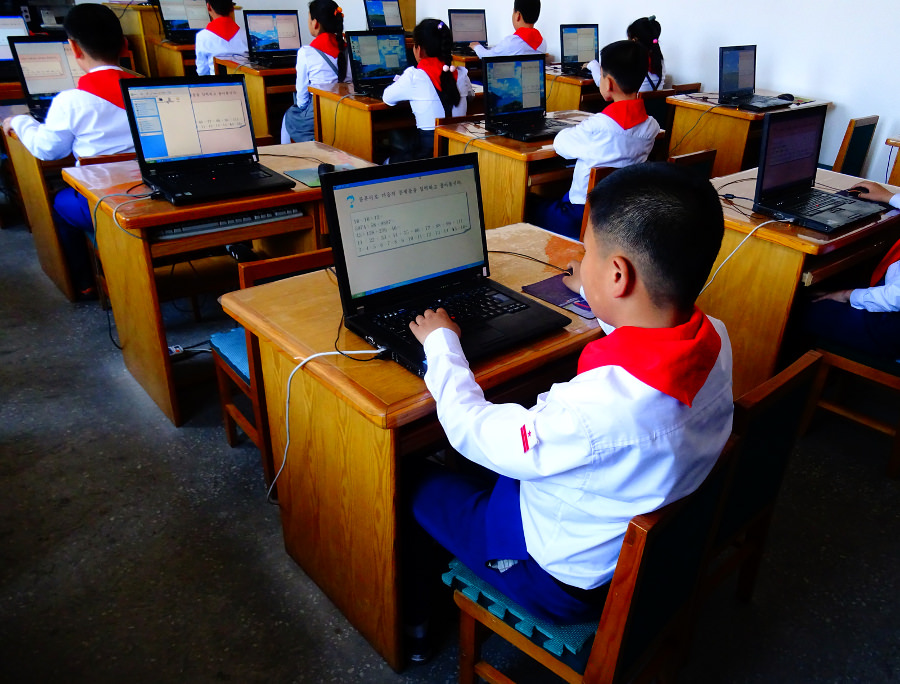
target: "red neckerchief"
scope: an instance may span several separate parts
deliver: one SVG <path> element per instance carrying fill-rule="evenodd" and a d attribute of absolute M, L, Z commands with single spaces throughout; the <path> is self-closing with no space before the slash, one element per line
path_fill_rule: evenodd
<path fill-rule="evenodd" d="M 648 117 L 643 100 L 639 99 L 628 99 L 608 103 L 601 113 L 611 118 L 624 129 L 627 130 L 646 121 Z"/>
<path fill-rule="evenodd" d="M 586 345 L 579 359 L 578 373 L 605 366 L 618 366 L 643 383 L 689 406 L 706 381 L 718 358 L 722 342 L 715 328 L 706 316 L 697 307 L 687 323 L 671 328 L 643 328 L 628 326 L 618 328 L 608 335 Z"/>
<path fill-rule="evenodd" d="M 122 79 L 139 77 L 115 67 L 111 68 L 92 71 L 85 74 L 78 80 L 77 89 L 90 93 L 105 100 L 118 107 L 124 109 L 124 102 L 122 92 L 118 82 Z"/>
<path fill-rule="evenodd" d="M 885 256 L 879 263 L 875 269 L 870 282 L 870 286 L 874 286 L 884 277 L 887 270 L 891 265 L 900 259 L 900 240 L 898 240 L 891 248 Z"/>
<path fill-rule="evenodd" d="M 445 65 L 440 59 L 432 57 L 423 57 L 418 63 L 417 68 L 423 70 L 429 77 L 437 91 L 441 92 L 441 85 L 440 81 L 442 72 Z M 452 73 L 454 80 L 458 79 L 458 73 L 455 69 Z"/>
<path fill-rule="evenodd" d="M 239 30 L 238 24 L 230 17 L 222 16 L 214 19 L 207 24 L 206 29 L 226 41 L 230 41 Z"/>
<path fill-rule="evenodd" d="M 543 41 L 541 33 L 535 28 L 522 27 L 515 31 L 515 35 L 519 37 L 534 50 L 537 50 Z"/>
<path fill-rule="evenodd" d="M 339 51 L 336 34 L 322 32 L 311 41 L 310 46 L 336 59 L 339 55 Z"/>

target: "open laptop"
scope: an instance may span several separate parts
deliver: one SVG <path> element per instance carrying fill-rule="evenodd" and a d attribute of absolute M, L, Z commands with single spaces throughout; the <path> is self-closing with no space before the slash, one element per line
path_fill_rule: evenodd
<path fill-rule="evenodd" d="M 402 30 L 403 24 L 401 15 L 400 4 L 398 0 L 365 0 L 364 3 L 368 29 L 392 28 Z"/>
<path fill-rule="evenodd" d="M 792 103 L 781 98 L 755 95 L 756 45 L 719 47 L 719 85 L 718 100 L 719 104 L 728 104 L 751 111 L 762 111 L 787 106 Z"/>
<path fill-rule="evenodd" d="M 40 122 L 44 121 L 53 98 L 61 91 L 75 88 L 79 79 L 85 73 L 77 63 L 67 39 L 58 37 L 42 36 L 9 36 L 9 45 L 18 70 L 24 93 L 26 103 L 32 116 Z"/>
<path fill-rule="evenodd" d="M 244 10 L 243 15 L 248 43 L 249 60 L 252 63 L 271 68 L 288 68 L 296 66 L 297 53 L 301 45 L 301 38 L 298 12 L 294 10 L 279 11 L 275 10 Z"/>
<path fill-rule="evenodd" d="M 881 205 L 814 189 L 817 166 L 826 116 L 826 106 L 818 106 L 767 113 L 764 120 L 759 164 L 753 210 L 780 220 L 791 219 L 798 225 L 827 233 L 848 226 L 879 214 L 884 209 Z"/>
<path fill-rule="evenodd" d="M 169 42 L 188 45 L 195 42 L 196 33 L 207 26 L 210 20 L 205 0 L 157 0 L 165 37 Z"/>
<path fill-rule="evenodd" d="M 176 206 L 238 196 L 293 188 L 293 181 L 259 164 L 243 75 L 154 79 L 124 79 L 120 82 L 143 181 Z"/>
<path fill-rule="evenodd" d="M 23 17 L 19 16 L 0 16 L 0 80 L 5 81 L 11 81 L 18 80 L 19 76 L 19 72 L 16 66 L 8 40 L 9 36 L 29 36 L 29 31 Z"/>
<path fill-rule="evenodd" d="M 569 323 L 568 317 L 489 279 L 489 268 L 476 154 L 465 154 L 324 174 L 322 178 L 323 197 L 335 261 L 335 267 L 346 326 L 374 345 L 387 347 L 395 361 L 420 376 L 426 371 L 425 353 L 407 326 L 425 308 L 445 307 L 463 330 L 461 343 L 469 360 L 490 356 L 530 338 L 560 329 Z"/>
<path fill-rule="evenodd" d="M 483 58 L 483 67 L 485 110 L 485 126 L 488 131 L 522 141 L 538 140 L 552 137 L 572 123 L 545 118 L 546 104 L 544 54 Z"/>
<path fill-rule="evenodd" d="M 487 43 L 486 11 L 482 9 L 448 9 L 448 22 L 451 30 L 453 43 L 452 51 L 457 54 L 468 55 L 475 55 L 469 43 L 477 42 L 486 47 Z"/>
<path fill-rule="evenodd" d="M 599 59 L 599 30 L 597 24 L 561 24 L 560 29 L 561 61 L 561 72 L 568 74 L 578 74 L 582 72 L 583 65 L 592 60 Z"/>
<path fill-rule="evenodd" d="M 352 79 L 355 92 L 375 98 L 381 99 L 385 88 L 393 82 L 395 76 L 402 74 L 408 66 L 407 52 L 405 44 L 405 36 L 401 28 L 385 28 L 366 31 L 348 31 L 346 34 L 350 49 Z"/>

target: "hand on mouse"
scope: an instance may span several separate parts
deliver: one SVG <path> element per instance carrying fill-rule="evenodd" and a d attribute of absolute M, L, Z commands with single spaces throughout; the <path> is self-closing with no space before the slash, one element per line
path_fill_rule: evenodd
<path fill-rule="evenodd" d="M 848 190 L 852 191 L 859 191 L 858 198 L 866 200 L 888 203 L 894 194 L 885 188 L 878 184 L 870 181 L 861 181 Z"/>
<path fill-rule="evenodd" d="M 853 290 L 851 288 L 846 290 L 840 290 L 832 292 L 820 293 L 814 296 L 812 300 L 814 302 L 825 300 L 831 300 L 842 303 L 845 303 L 849 302 L 850 296 Z"/>
<path fill-rule="evenodd" d="M 417 316 L 415 320 L 411 321 L 409 325 L 410 329 L 418 341 L 423 344 L 426 338 L 430 333 L 439 328 L 446 328 L 454 332 L 458 336 L 462 335 L 459 326 L 453 322 L 446 310 L 442 308 L 438 308 L 436 312 L 428 308 L 424 313 Z"/>
<path fill-rule="evenodd" d="M 570 261 L 567 267 L 570 274 L 563 276 L 562 281 L 565 286 L 574 292 L 579 293 L 582 285 L 582 281 L 580 273 L 580 269 L 581 263 L 578 261 Z"/>

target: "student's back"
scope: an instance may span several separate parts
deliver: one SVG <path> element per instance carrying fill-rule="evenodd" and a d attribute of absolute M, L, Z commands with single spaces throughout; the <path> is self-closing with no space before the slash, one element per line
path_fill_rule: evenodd
<path fill-rule="evenodd" d="M 515 29 L 514 33 L 502 39 L 491 48 L 486 48 L 477 42 L 470 45 L 478 57 L 482 58 L 486 57 L 546 53 L 547 45 L 540 32 L 533 27 L 539 17 L 541 8 L 540 0 L 515 0 L 512 18 L 512 22 Z"/>
<path fill-rule="evenodd" d="M 232 0 L 207 0 L 207 7 L 211 20 L 206 27 L 198 32 L 195 38 L 196 67 L 198 75 L 214 75 L 214 58 L 227 55 L 246 56 L 248 50 L 246 35 L 234 20 L 233 15 L 234 10 Z"/>

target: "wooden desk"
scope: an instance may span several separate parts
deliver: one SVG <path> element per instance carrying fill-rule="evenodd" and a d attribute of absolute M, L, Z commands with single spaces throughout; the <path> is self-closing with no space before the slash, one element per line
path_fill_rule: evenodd
<path fill-rule="evenodd" d="M 577 76 L 563 74 L 559 65 L 551 65 L 546 68 L 545 77 L 547 98 L 547 111 L 583 110 L 595 113 L 603 110 L 606 104 L 592 78 L 584 78 Z"/>
<path fill-rule="evenodd" d="M 521 142 L 499 135 L 489 135 L 482 124 L 465 123 L 438 127 L 435 136 L 436 151 L 439 156 L 467 152 L 478 152 L 485 224 L 490 229 L 522 221 L 524 217 L 526 196 L 530 187 L 553 181 L 571 182 L 572 168 L 567 166 L 567 161 L 556 155 L 552 139 L 530 142 Z M 587 118 L 587 113 L 575 111 L 553 113 L 555 117 L 578 121 Z"/>
<path fill-rule="evenodd" d="M 193 44 L 186 45 L 172 43 L 157 36 L 150 39 L 155 53 L 157 74 L 160 77 L 174 77 L 197 76 L 196 67 L 195 48 Z"/>
<path fill-rule="evenodd" d="M 125 5 L 113 3 L 106 4 L 118 16 L 124 34 L 133 53 L 136 71 L 147 76 L 155 77 L 160 75 L 157 69 L 156 55 L 153 40 L 163 40 L 162 19 L 156 6 L 148 4 L 133 4 Z"/>
<path fill-rule="evenodd" d="M 675 107 L 674 116 L 668 151 L 669 155 L 686 153 L 712 148 L 718 150 L 713 170 L 713 177 L 725 176 L 746 169 L 755 168 L 758 164 L 762 125 L 765 113 L 740 110 L 730 105 L 717 105 L 717 93 L 696 93 L 667 97 L 666 102 Z M 823 106 L 831 103 L 825 101 L 813 100 L 800 106 L 805 107 Z M 777 95 L 775 92 L 757 91 L 764 95 Z"/>
<path fill-rule="evenodd" d="M 823 280 L 867 259 L 877 259 L 900 237 L 900 211 L 892 210 L 884 213 L 878 221 L 830 234 L 825 234 L 783 223 L 770 224 L 758 230 L 728 262 L 698 302 L 700 309 L 726 323 L 734 353 L 734 397 L 739 396 L 773 375 L 793 302 L 800 286 L 820 285 Z M 728 201 L 723 201 L 726 228 L 721 250 L 713 271 L 753 228 L 768 219 L 756 214 L 748 217 L 741 214 Z M 753 197 L 757 170 L 753 169 L 711 181 L 723 191 L 744 197 Z M 859 179 L 825 170 L 818 170 L 816 180 L 825 188 L 846 189 Z M 751 203 L 735 199 L 734 203 L 749 215 Z"/>
<path fill-rule="evenodd" d="M 294 190 L 238 198 L 203 204 L 175 207 L 165 201 L 145 199 L 133 201 L 124 196 L 105 199 L 97 217 L 96 234 L 125 363 L 132 374 L 175 425 L 181 425 L 182 417 L 159 304 L 158 286 L 153 268 L 166 258 L 170 261 L 229 243 L 253 239 L 255 249 L 271 256 L 307 251 L 319 247 L 323 224 L 320 188 L 311 189 L 298 183 Z M 123 192 L 142 181 L 137 162 L 116 163 L 64 169 L 63 178 L 87 198 L 90 207 L 108 193 Z M 304 215 L 288 219 L 163 241 L 152 238 L 158 229 L 182 222 L 217 217 L 231 217 L 238 213 L 289 206 L 300 206 Z M 361 167 L 366 162 L 326 146 L 313 142 L 260 148 L 261 162 L 276 170 L 315 168 L 319 162 L 298 157 L 305 155 L 333 163 L 351 163 Z M 113 209 L 117 212 L 121 230 L 113 222 Z"/>
<path fill-rule="evenodd" d="M 273 69 L 260 67 L 249 63 L 242 63 L 222 58 L 214 58 L 214 66 L 217 74 L 242 74 L 245 78 L 255 138 L 259 141 L 267 139 L 276 143 L 280 141 L 281 124 L 285 112 L 293 102 L 293 95 L 296 91 L 296 69 L 292 67 Z"/>
<path fill-rule="evenodd" d="M 334 356 L 312 361 L 294 376 L 290 390 L 290 450 L 277 486 L 286 550 L 396 671 L 402 668 L 400 548 L 398 486 L 404 458 L 444 443 L 443 432 L 436 420 L 434 403 L 422 380 L 388 360 L 361 363 Z M 285 447 L 284 410 L 287 379 L 298 360 L 318 351 L 333 350 L 341 313 L 337 284 L 332 274 L 323 271 L 225 295 L 221 301 L 226 312 L 259 337 L 263 372 L 276 465 Z M 571 315 L 572 323 L 564 330 L 472 368 L 491 401 L 521 401 L 531 406 L 537 393 L 547 390 L 552 382 L 573 378 L 577 358 L 586 343 L 602 335 L 596 323 Z M 583 253 L 581 244 L 522 223 L 488 232 L 488 249 L 514 250 L 563 266 Z M 551 268 L 517 257 L 493 253 L 490 258 L 492 277 L 516 289 L 554 274 Z M 343 328 L 337 346 L 342 349 L 370 348 L 360 338 Z"/>
<path fill-rule="evenodd" d="M 15 101 L 19 101 L 24 99 L 24 94 L 21 83 L 16 81 L 12 82 L 0 82 L 0 102 Z"/>

